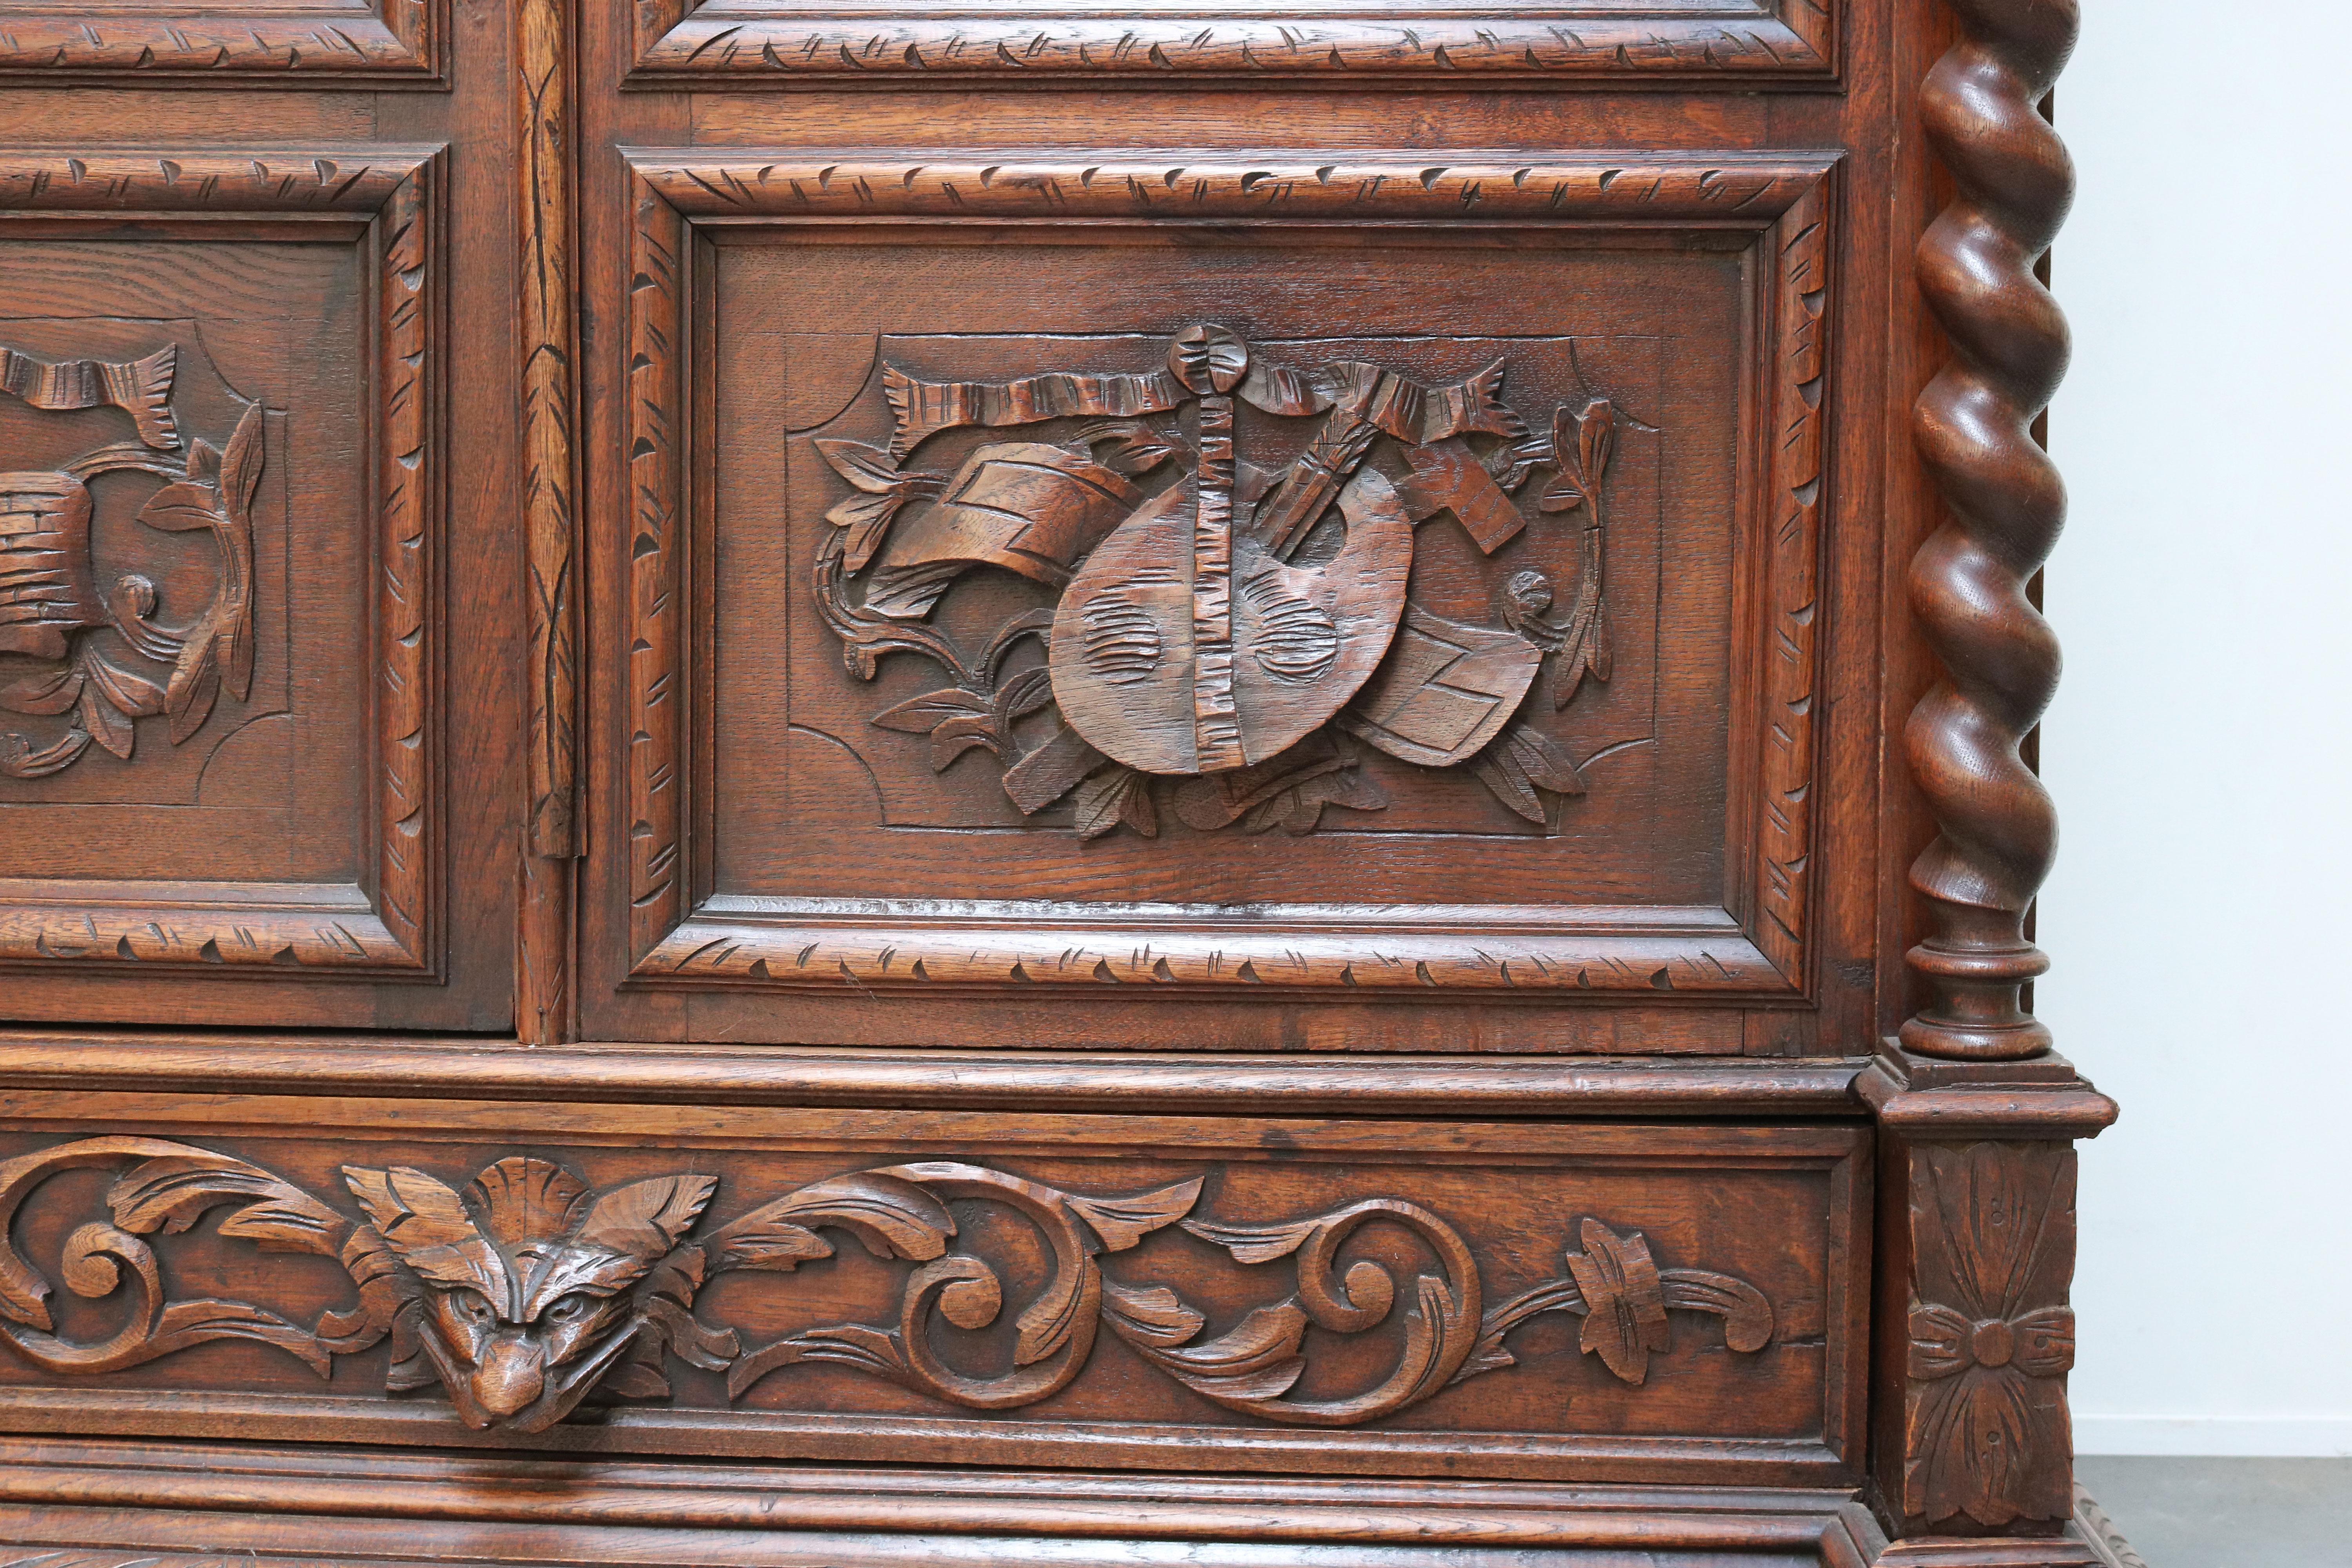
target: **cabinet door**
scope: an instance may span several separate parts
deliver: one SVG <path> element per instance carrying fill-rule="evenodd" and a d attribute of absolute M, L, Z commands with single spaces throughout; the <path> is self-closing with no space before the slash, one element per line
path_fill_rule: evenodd
<path fill-rule="evenodd" d="M 450 17 L 430 3 L 234 10 L 183 1 L 89 25 L 37 5 L 16 16 L 1 60 L 0 306 L 0 946 L 8 1017 L 27 1021 L 510 1028 L 519 573 L 514 563 L 509 231 L 499 149 L 509 135 L 496 19 L 461 21 L 489 50 L 451 79 Z M 501 331 L 452 331 L 478 317 Z"/>

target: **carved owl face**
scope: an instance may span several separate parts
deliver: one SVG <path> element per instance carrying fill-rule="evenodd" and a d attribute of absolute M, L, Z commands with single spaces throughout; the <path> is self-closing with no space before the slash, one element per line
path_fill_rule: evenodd
<path fill-rule="evenodd" d="M 677 1247 L 716 1188 L 715 1178 L 698 1175 L 656 1178 L 595 1193 L 554 1163 L 514 1156 L 482 1170 L 461 1194 L 430 1175 L 410 1168 L 344 1168 L 345 1182 L 406 1274 L 402 1316 L 469 1426 L 536 1433 L 562 1419 L 621 1360 L 645 1324 L 648 1309 L 639 1287 Z"/>

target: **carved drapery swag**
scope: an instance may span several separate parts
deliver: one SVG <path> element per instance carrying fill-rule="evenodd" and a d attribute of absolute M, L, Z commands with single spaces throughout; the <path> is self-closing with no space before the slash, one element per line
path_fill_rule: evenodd
<path fill-rule="evenodd" d="M 40 1184 L 68 1169 L 120 1170 L 97 1218 L 67 1237 L 58 1273 L 74 1295 L 96 1300 L 126 1291 L 130 1315 L 103 1341 L 71 1341 L 55 1331 L 49 1279 L 8 1243 L 0 1247 L 0 1340 L 44 1372 L 103 1374 L 209 1341 L 241 1338 L 275 1346 L 330 1377 L 335 1359 L 391 1341 L 390 1392 L 440 1384 L 467 1426 L 532 1433 L 562 1420 L 585 1398 L 668 1398 L 667 1357 L 724 1374 L 730 1400 L 770 1374 L 803 1363 L 845 1365 L 970 1409 L 1012 1409 L 1051 1397 L 1080 1376 L 1104 1326 L 1166 1375 L 1217 1405 L 1280 1423 L 1336 1427 L 1376 1421 L 1429 1398 L 1451 1384 L 1515 1364 L 1506 1337 L 1539 1313 L 1580 1315 L 1580 1347 L 1627 1384 L 1643 1384 L 1652 1354 L 1672 1346 L 1671 1310 L 1717 1316 L 1732 1352 L 1759 1353 L 1772 1341 L 1774 1310 L 1759 1290 L 1728 1275 L 1658 1265 L 1644 1237 L 1583 1218 L 1562 1277 L 1488 1309 L 1469 1245 L 1443 1217 L 1405 1200 L 1378 1196 L 1280 1221 L 1210 1219 L 1200 1213 L 1206 1177 L 1113 1196 L 1072 1193 L 979 1165 L 927 1162 L 841 1173 L 715 1225 L 703 1223 L 719 1184 L 709 1174 L 665 1175 L 595 1190 L 559 1164 L 527 1155 L 498 1160 L 460 1189 L 410 1166 L 342 1168 L 356 1216 L 248 1163 L 177 1142 L 120 1135 L 85 1139 L 0 1163 L 0 1237 Z M 695 1316 L 697 1292 L 724 1272 L 786 1273 L 835 1254 L 825 1230 L 848 1233 L 877 1258 L 909 1262 L 894 1321 L 816 1327 L 758 1347 Z M 222 1207 L 217 1234 L 263 1249 L 335 1258 L 358 1287 L 357 1303 L 304 1326 L 248 1301 L 173 1299 L 151 1238 L 181 1235 Z M 1121 1284 L 1100 1261 L 1173 1226 L 1253 1268 L 1290 1261 L 1291 1293 L 1220 1331 L 1172 1288 Z M 992 1375 L 960 1372 L 936 1343 L 935 1328 L 987 1329 L 1007 1310 L 1003 1275 L 963 1239 L 951 1203 L 995 1205 L 1024 1219 L 1045 1247 L 1047 1277 L 1015 1318 L 1013 1367 Z M 1307 1331 L 1357 1334 L 1389 1321 L 1402 1301 L 1398 1364 L 1376 1387 L 1342 1398 L 1296 1397 L 1312 1352 Z M 1375 1220 L 1405 1228 L 1435 1262 L 1403 1288 L 1386 1265 L 1342 1254 L 1351 1234 Z"/>
<path fill-rule="evenodd" d="M 1558 405 L 1538 430 L 1504 400 L 1507 360 L 1440 385 L 1357 360 L 1296 367 L 1271 362 L 1225 328 L 1200 323 L 1169 340 L 1163 365 L 1142 371 L 1049 369 L 1005 382 L 928 381 L 886 363 L 880 382 L 894 424 L 887 447 L 827 437 L 814 444 L 847 490 L 829 510 L 812 589 L 852 675 L 871 680 L 887 653 L 917 653 L 942 666 L 954 684 L 890 707 L 874 723 L 930 737 L 935 772 L 982 748 L 1002 762 L 1007 795 L 1026 815 L 1070 798 L 1080 835 L 1160 832 L 1163 804 L 1193 830 L 1314 831 L 1327 806 L 1378 811 L 1386 797 L 1357 767 L 1359 742 L 1432 770 L 1465 765 L 1515 815 L 1546 825 L 1553 798 L 1584 792 L 1576 761 L 1527 710 L 1543 668 L 1552 711 L 1612 670 L 1603 586 L 1606 485 L 1622 416 L 1606 396 Z M 1490 558 L 1528 529 L 1519 496 L 1541 471 L 1554 476 L 1530 496 L 1540 525 L 1565 517 L 1579 530 L 1579 574 L 1567 601 L 1547 573 L 1522 567 L 1494 584 L 1491 623 L 1442 616 L 1407 596 L 1417 527 L 1449 515 Z M 1056 591 L 1057 603 L 1013 616 L 975 658 L 929 618 L 961 577 L 982 567 L 1009 571 Z M 1286 467 L 1258 468 L 1236 439 L 1237 405 L 1279 420 L 1319 420 Z M 922 465 L 931 437 L 971 426 L 1011 433 L 938 468 Z M 1055 721 L 1024 742 L 1015 726 L 1051 707 Z"/>

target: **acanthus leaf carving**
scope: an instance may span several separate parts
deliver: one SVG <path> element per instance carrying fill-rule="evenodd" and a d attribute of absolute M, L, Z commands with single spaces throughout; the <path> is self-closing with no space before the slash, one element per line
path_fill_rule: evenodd
<path fill-rule="evenodd" d="M 597 1189 L 553 1161 L 510 1155 L 458 1187 L 415 1166 L 343 1167 L 357 1219 L 257 1167 L 189 1144 L 107 1136 L 58 1145 L 0 1164 L 0 1237 L 32 1192 L 59 1171 L 123 1167 L 107 1199 L 110 1220 L 82 1225 L 66 1239 L 58 1274 L 76 1295 L 99 1300 L 130 1286 L 131 1316 L 101 1342 L 68 1342 L 52 1331 L 47 1279 L 8 1243 L 0 1246 L 0 1339 L 43 1370 L 74 1374 L 115 1372 L 205 1341 L 237 1337 L 276 1346 L 331 1377 L 334 1360 L 391 1339 L 388 1393 L 441 1385 L 467 1426 L 527 1433 L 546 1429 L 589 1399 L 670 1397 L 667 1356 L 723 1375 L 731 1400 L 771 1374 L 803 1363 L 845 1366 L 968 1409 L 1016 1409 L 1052 1397 L 1082 1375 L 1102 1326 L 1149 1363 L 1214 1405 L 1281 1424 L 1337 1428 L 1375 1422 L 1432 1397 L 1452 1383 L 1514 1364 L 1503 1337 L 1541 1310 L 1585 1314 L 1585 1344 L 1623 1382 L 1641 1383 L 1647 1353 L 1667 1348 L 1667 1308 L 1721 1315 L 1732 1350 L 1753 1354 L 1769 1342 L 1773 1312 L 1759 1291 L 1732 1277 L 1655 1267 L 1643 1238 L 1586 1218 L 1566 1279 L 1483 1314 L 1480 1267 L 1461 1232 L 1435 1213 L 1402 1199 L 1375 1196 L 1289 1220 L 1202 1218 L 1205 1174 L 1134 1192 L 1076 1193 L 980 1165 L 933 1161 L 852 1171 L 814 1181 L 714 1226 L 702 1222 L 719 1185 L 709 1174 L 658 1175 Z M 718 1275 L 785 1273 L 834 1255 L 821 1230 L 846 1230 L 878 1258 L 914 1265 L 900 1284 L 896 1321 L 820 1325 L 759 1346 L 696 1316 L 696 1296 Z M 338 1259 L 359 1298 L 307 1329 L 248 1301 L 172 1300 L 147 1237 L 178 1235 L 223 1206 L 221 1237 Z M 1101 1260 L 1178 1226 L 1250 1269 L 1286 1265 L 1292 1289 L 1213 1333 L 1209 1315 L 1170 1287 L 1107 1279 Z M 1013 1273 L 967 1249 L 950 1205 L 997 1205 L 1025 1222 L 1042 1245 L 1045 1270 L 1013 1321 L 1010 1368 L 991 1374 L 959 1371 L 934 1339 L 933 1322 L 973 1332 L 1001 1321 Z M 1402 1307 L 1395 1364 L 1371 1389 L 1337 1398 L 1293 1396 L 1315 1352 L 1309 1333 L 1361 1334 L 1389 1321 Z M 1352 1234 L 1375 1221 L 1408 1232 L 1434 1262 L 1402 1287 L 1388 1265 L 1348 1252 Z"/>

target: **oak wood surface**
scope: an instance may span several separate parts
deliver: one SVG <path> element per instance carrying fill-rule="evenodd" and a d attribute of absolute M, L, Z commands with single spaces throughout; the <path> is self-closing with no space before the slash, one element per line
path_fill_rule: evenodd
<path fill-rule="evenodd" d="M 2031 903 L 2050 852 L 2030 738 L 2055 668 L 2031 583 L 2060 511 L 2034 421 L 2063 363 L 2063 328 L 2034 278 L 2071 179 L 2040 108 L 2076 24 L 2073 0 L 1152 1 L 1115 16 L 1061 0 L 122 0 L 100 12 L 27 0 L 0 24 L 0 1562 L 1140 1563 L 2078 1568 L 2131 1558 L 2070 1485 L 2074 1144 L 2116 1118 L 2031 1018 Z"/>

